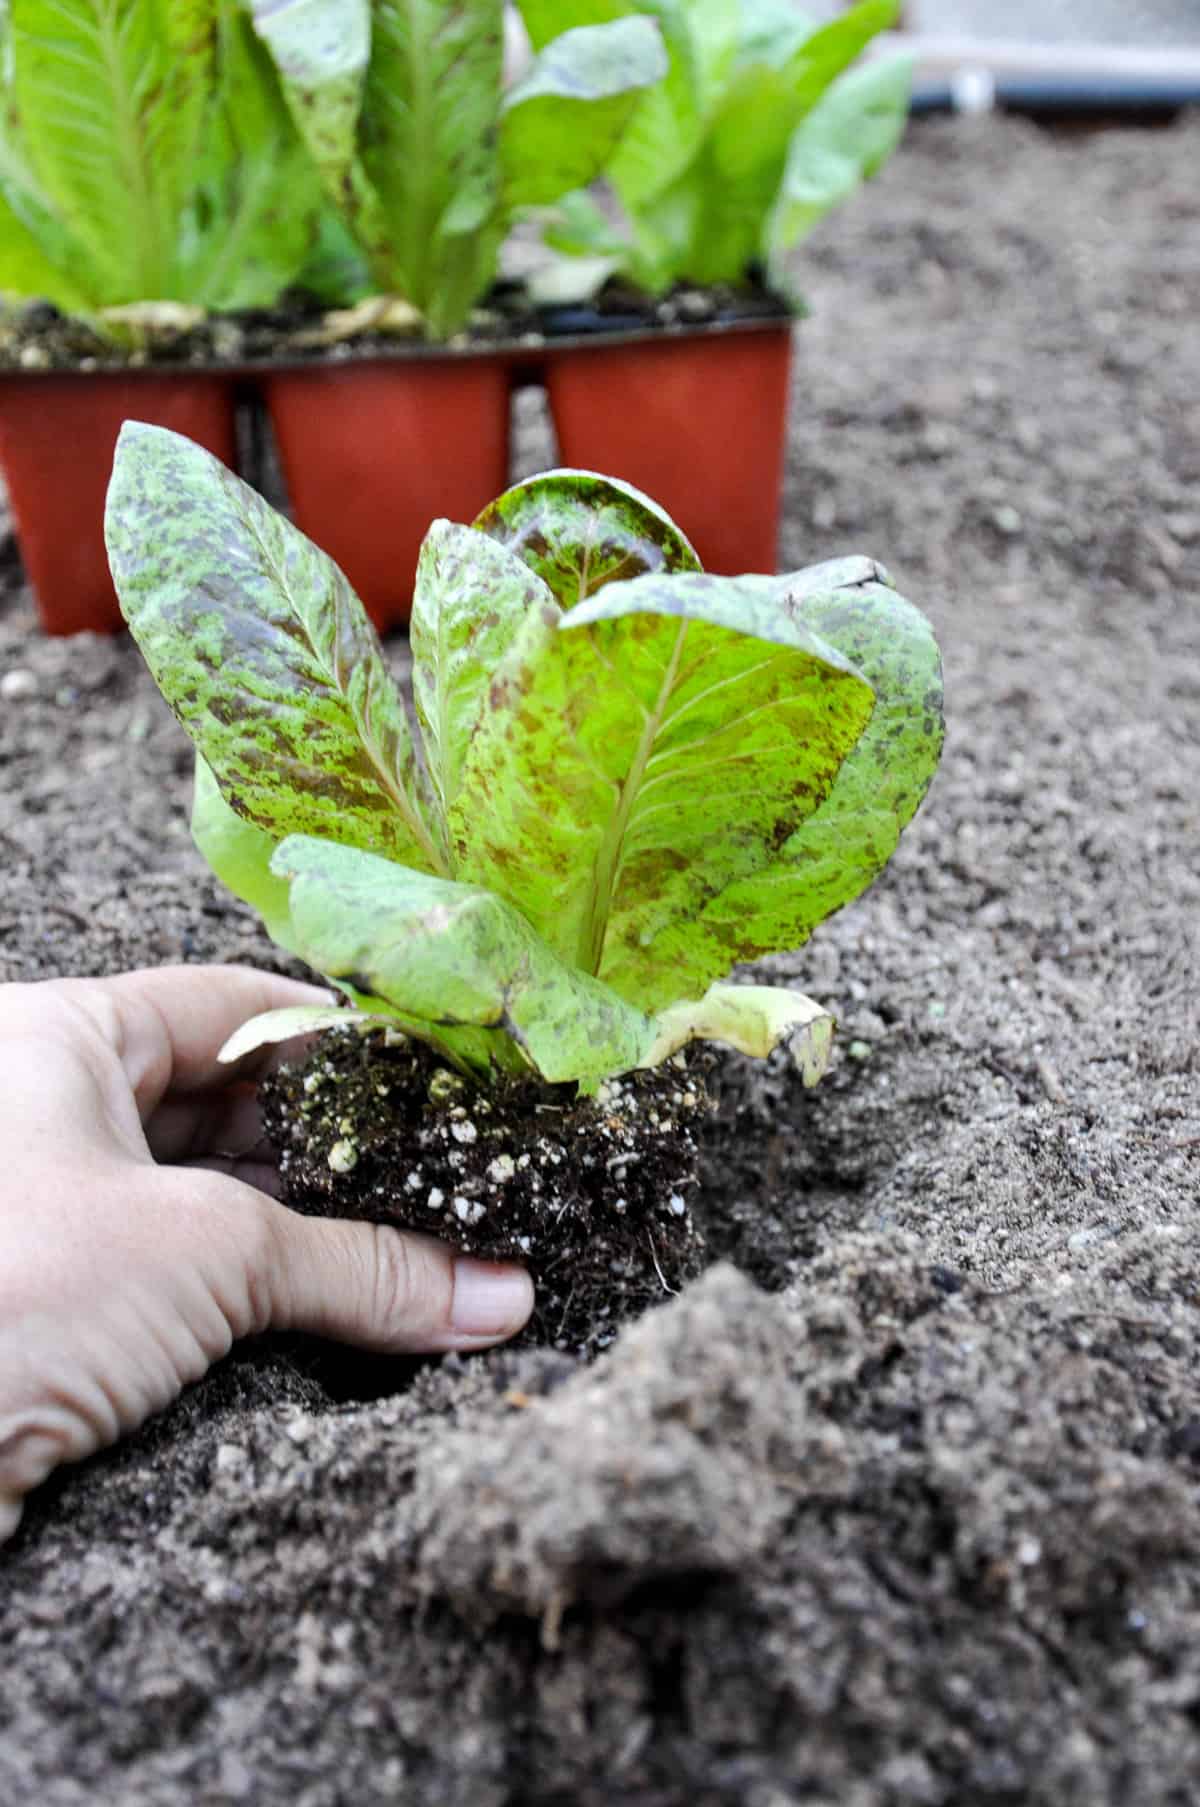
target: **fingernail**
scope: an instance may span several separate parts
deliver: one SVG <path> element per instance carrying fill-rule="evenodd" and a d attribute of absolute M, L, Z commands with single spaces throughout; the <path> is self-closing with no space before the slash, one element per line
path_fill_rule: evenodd
<path fill-rule="evenodd" d="M 533 1303 L 533 1287 L 528 1274 L 518 1267 L 484 1262 L 460 1256 L 455 1264 L 451 1323 L 453 1330 L 462 1335 L 479 1337 L 500 1336 L 515 1332 L 529 1317 Z"/>

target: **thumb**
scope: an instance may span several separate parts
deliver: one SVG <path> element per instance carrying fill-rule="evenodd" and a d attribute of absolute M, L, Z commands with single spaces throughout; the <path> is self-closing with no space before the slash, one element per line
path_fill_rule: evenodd
<path fill-rule="evenodd" d="M 533 1306 L 533 1285 L 525 1270 L 516 1265 L 486 1262 L 458 1254 L 431 1237 L 379 1225 L 306 1217 L 275 1204 L 274 1268 L 268 1288 L 272 1327 L 305 1331 L 382 1352 L 433 1352 L 482 1348 L 513 1336 L 526 1323 Z"/>

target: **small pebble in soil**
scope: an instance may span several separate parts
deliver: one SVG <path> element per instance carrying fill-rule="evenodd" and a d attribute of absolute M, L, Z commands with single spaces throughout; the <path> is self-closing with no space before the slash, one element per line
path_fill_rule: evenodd
<path fill-rule="evenodd" d="M 27 700 L 36 696 L 38 692 L 38 681 L 33 671 L 20 667 L 16 667 L 5 673 L 0 679 L 0 700 L 8 702 L 17 702 Z"/>

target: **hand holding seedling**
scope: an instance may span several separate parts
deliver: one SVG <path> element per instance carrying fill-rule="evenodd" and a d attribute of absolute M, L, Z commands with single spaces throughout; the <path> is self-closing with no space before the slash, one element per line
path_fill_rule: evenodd
<path fill-rule="evenodd" d="M 657 1248 L 689 1246 L 688 1189 L 698 1178 L 662 1151 L 684 1152 L 676 1109 L 688 1110 L 678 1056 L 692 1040 L 715 1041 L 760 1058 L 785 1045 L 810 1086 L 826 1068 L 832 1015 L 788 986 L 739 982 L 734 967 L 800 947 L 823 919 L 858 895 L 882 869 L 931 781 L 942 741 L 941 659 L 930 626 L 871 557 L 849 556 L 785 574 L 707 575 L 684 535 L 652 500 L 622 481 L 572 469 L 541 473 L 505 492 L 468 526 L 439 519 L 424 540 L 414 586 L 407 693 L 342 571 L 208 452 L 166 430 L 128 420 L 120 433 L 106 508 L 106 540 L 121 609 L 164 696 L 197 748 L 192 835 L 219 880 L 257 911 L 275 943 L 333 984 L 353 1007 L 272 1009 L 240 1025 L 218 1057 L 233 1062 L 268 1044 L 331 1027 L 350 1066 L 324 1063 L 272 1117 L 290 1197 L 310 1208 L 419 1224 L 478 1254 L 527 1256 L 551 1313 L 537 1328 L 551 1342 L 586 1331 L 574 1304 L 585 1271 L 611 1294 L 614 1268 L 671 1291 Z M 581 1104 L 569 1149 L 535 1133 L 535 1115 Z M 666 1108 L 637 1109 L 645 1072 Z M 515 1139 L 493 1135 L 520 1092 Z M 569 1195 L 551 1181 L 555 1167 L 585 1176 Z M 362 1064 L 394 1052 L 362 1090 Z M 633 1151 L 640 1165 L 636 1199 L 624 1182 Z M 618 1091 L 634 1114 L 609 1121 Z"/>
<path fill-rule="evenodd" d="M 0 1542 L 16 1529 L 24 1497 L 60 1463 L 82 1459 L 162 1409 L 244 1335 L 271 1329 L 300 1329 L 385 1352 L 471 1349 L 498 1342 L 521 1327 L 532 1308 L 532 1287 L 522 1269 L 459 1258 L 434 1240 L 367 1225 L 303 1218 L 274 1202 L 275 1175 L 261 1146 L 251 1080 L 263 1057 L 220 1067 L 215 1054 L 235 1027 L 258 1010 L 308 1004 L 323 996 L 309 987 L 236 967 L 173 969 L 0 988 L 0 1141 L 6 1156 L 0 1183 Z"/>

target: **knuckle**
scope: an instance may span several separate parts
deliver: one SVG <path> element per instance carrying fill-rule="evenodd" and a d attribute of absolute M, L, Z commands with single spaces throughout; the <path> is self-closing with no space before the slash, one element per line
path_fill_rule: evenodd
<path fill-rule="evenodd" d="M 287 1309 L 288 1271 L 287 1250 L 280 1207 L 248 1188 L 231 1187 L 227 1177 L 194 1168 L 189 1182 L 196 1239 L 197 1269 L 226 1322 L 232 1339 L 264 1332 Z"/>
<path fill-rule="evenodd" d="M 387 1226 L 372 1226 L 371 1252 L 372 1270 L 368 1302 L 371 1323 L 383 1335 L 407 1341 L 444 1327 L 449 1319 L 454 1288 L 448 1262 L 438 1260 L 426 1245 Z"/>
<path fill-rule="evenodd" d="M 367 1303 L 371 1322 L 381 1327 L 399 1324 L 411 1316 L 420 1295 L 420 1285 L 412 1248 L 402 1235 L 384 1226 L 372 1226 L 370 1244 L 370 1270 L 367 1293 Z"/>
<path fill-rule="evenodd" d="M 88 979 L 61 979 L 30 983 L 5 985 L 0 1003 L 0 1037 L 17 1040 L 28 1036 L 82 1049 L 88 1052 L 120 1050 L 123 1030 L 119 1007 L 100 981 Z"/>
<path fill-rule="evenodd" d="M 127 1028 L 126 1019 L 119 1000 L 108 987 L 94 980 L 61 981 L 61 988 L 54 1001 L 75 1032 L 98 1038 L 100 1042 L 119 1056 L 124 1052 Z"/>
<path fill-rule="evenodd" d="M 252 1204 L 247 1208 L 240 1210 L 238 1227 L 242 1246 L 242 1271 L 245 1291 L 243 1304 L 244 1320 L 231 1326 L 236 1336 L 260 1334 L 271 1326 L 283 1303 L 280 1297 L 287 1271 L 286 1253 L 279 1211 L 265 1204 L 261 1208 Z"/>

